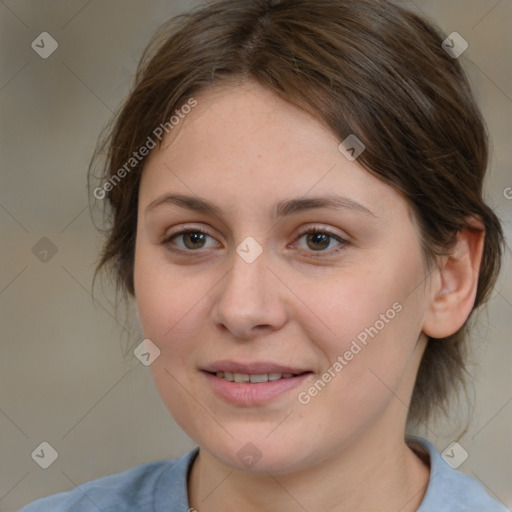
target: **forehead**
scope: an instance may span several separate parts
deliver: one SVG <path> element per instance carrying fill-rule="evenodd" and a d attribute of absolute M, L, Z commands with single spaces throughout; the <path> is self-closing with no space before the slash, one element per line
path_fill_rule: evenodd
<path fill-rule="evenodd" d="M 142 178 L 140 199 L 146 206 L 164 192 L 185 192 L 189 195 L 221 199 L 233 204 L 255 204 L 275 203 L 276 198 L 303 197 L 314 195 L 339 194 L 366 205 L 374 212 L 401 208 L 409 214 L 407 202 L 392 188 L 371 174 L 355 161 L 349 161 L 338 149 L 340 141 L 326 125 L 303 110 L 285 101 L 258 84 L 250 82 L 245 84 L 214 86 L 195 96 L 198 105 L 181 120 L 179 125 L 166 136 L 161 147 L 153 151 L 146 163 Z"/>

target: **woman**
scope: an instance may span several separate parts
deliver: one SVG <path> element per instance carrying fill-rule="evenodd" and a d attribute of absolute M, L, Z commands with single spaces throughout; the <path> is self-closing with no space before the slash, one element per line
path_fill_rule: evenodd
<path fill-rule="evenodd" d="M 26 507 L 23 511 L 276 511 L 506 511 L 477 482 L 450 468 L 427 440 L 405 436 L 406 424 L 424 422 L 435 408 L 445 408 L 450 391 L 463 381 L 467 321 L 475 309 L 485 302 L 499 271 L 502 242 L 500 222 L 481 197 L 488 152 L 484 125 L 451 44 L 420 17 L 386 1 L 354 0 L 217 1 L 163 26 L 143 56 L 134 85 L 106 140 L 108 158 L 102 185 L 94 189 L 94 197 L 107 200 L 112 222 L 98 269 L 111 268 L 121 289 L 134 298 L 145 341 L 134 352 L 150 368 L 164 404 L 199 448 L 179 459 L 152 463 L 82 485 L 80 489 L 46 498 Z"/>

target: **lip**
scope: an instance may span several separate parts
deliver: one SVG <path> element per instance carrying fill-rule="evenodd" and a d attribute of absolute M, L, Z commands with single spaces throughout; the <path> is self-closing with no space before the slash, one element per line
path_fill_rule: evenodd
<path fill-rule="evenodd" d="M 297 376 L 271 381 L 254 383 L 248 382 L 243 383 L 235 382 L 231 382 L 204 370 L 200 373 L 204 375 L 208 385 L 218 397 L 227 402 L 234 405 L 246 407 L 251 407 L 266 404 L 281 397 L 285 397 L 290 391 L 304 383 L 305 380 L 310 378 L 313 374 L 312 372 L 303 373 Z M 246 364 L 243 371 L 237 371 L 233 373 L 247 373 L 251 374 L 274 373 L 295 373 L 298 371 L 290 368 L 272 365 L 272 370 L 261 371 L 260 367 L 255 371 L 248 371 Z M 228 368 L 241 368 L 240 364 Z"/>

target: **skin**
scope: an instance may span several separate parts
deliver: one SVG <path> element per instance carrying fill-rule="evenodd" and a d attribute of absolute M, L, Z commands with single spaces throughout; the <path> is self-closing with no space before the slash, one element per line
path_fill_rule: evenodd
<path fill-rule="evenodd" d="M 428 484 L 429 468 L 404 442 L 407 408 L 428 335 L 442 337 L 456 331 L 468 316 L 474 299 L 484 235 L 462 231 L 452 257 L 445 257 L 435 269 L 427 269 L 420 244 L 418 228 L 405 198 L 338 151 L 339 140 L 323 123 L 251 81 L 237 86 L 215 86 L 196 96 L 198 104 L 147 160 L 140 185 L 134 274 L 137 309 L 143 333 L 162 351 L 150 368 L 164 404 L 184 431 L 200 446 L 200 453 L 193 465 L 188 483 L 190 505 L 200 512 L 246 510 L 326 511 L 413 511 L 418 509 Z M 312 371 L 301 386 L 259 406 L 236 406 L 216 396 L 200 368 L 221 358 L 245 362 L 266 360 Z M 352 340 L 398 302 L 403 308 L 306 406 L 298 402 L 297 394 L 307 389 L 350 348 Z M 347 208 L 323 208 L 298 212 L 279 219 L 271 217 L 275 202 L 293 198 L 316 197 L 336 193 L 367 207 L 373 214 Z M 221 217 L 165 203 L 148 209 L 149 205 L 168 192 L 202 198 L 222 209 Z M 250 235 L 263 248 L 260 257 L 248 264 L 235 250 Z M 315 226 L 347 241 L 341 244 L 332 236 L 323 245 L 298 231 Z M 250 468 L 236 454 L 249 442 L 256 446 L 261 458 Z M 184 235 L 168 238 L 186 228 L 201 228 L 209 235 L 198 241 Z"/>

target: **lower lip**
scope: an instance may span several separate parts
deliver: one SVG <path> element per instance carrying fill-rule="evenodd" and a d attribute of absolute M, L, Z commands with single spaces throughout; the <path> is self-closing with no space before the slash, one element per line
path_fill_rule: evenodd
<path fill-rule="evenodd" d="M 301 384 L 313 374 L 309 373 L 293 377 L 259 383 L 242 383 L 232 382 L 207 372 L 203 372 L 207 380 L 215 393 L 223 399 L 235 405 L 247 406 L 251 406 L 264 404 L 281 395 L 293 389 Z"/>

